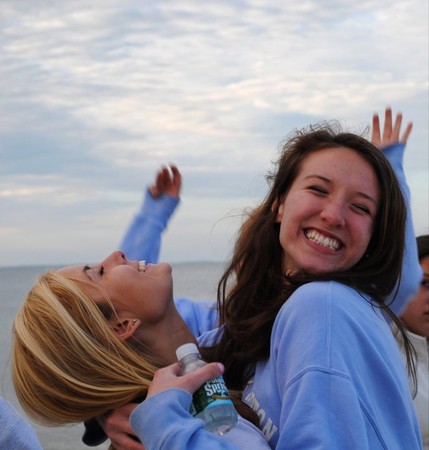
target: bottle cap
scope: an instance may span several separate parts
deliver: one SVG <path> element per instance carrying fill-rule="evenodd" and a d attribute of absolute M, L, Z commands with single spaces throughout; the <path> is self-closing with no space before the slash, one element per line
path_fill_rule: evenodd
<path fill-rule="evenodd" d="M 176 354 L 178 361 L 179 361 L 189 354 L 199 354 L 199 351 L 197 347 L 194 343 L 188 343 L 182 345 L 176 349 Z"/>

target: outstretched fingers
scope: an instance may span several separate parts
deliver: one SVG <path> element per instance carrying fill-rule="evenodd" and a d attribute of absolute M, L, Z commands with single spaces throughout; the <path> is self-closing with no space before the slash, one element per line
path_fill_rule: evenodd
<path fill-rule="evenodd" d="M 394 120 L 392 110 L 390 107 L 386 107 L 384 121 L 383 132 L 381 133 L 380 119 L 378 113 L 373 114 L 372 129 L 372 136 L 371 141 L 377 148 L 384 148 L 392 144 L 401 143 L 406 143 L 411 132 L 413 123 L 409 122 L 406 127 L 401 137 L 401 131 L 403 119 L 402 113 L 397 113 Z"/>
<path fill-rule="evenodd" d="M 405 143 L 406 143 L 411 133 L 413 127 L 413 123 L 411 122 L 410 121 L 407 125 L 405 130 L 401 138 L 400 137 L 400 142 Z"/>

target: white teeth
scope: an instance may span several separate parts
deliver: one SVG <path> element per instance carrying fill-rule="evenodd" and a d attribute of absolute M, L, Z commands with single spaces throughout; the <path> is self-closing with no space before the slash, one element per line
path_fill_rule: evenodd
<path fill-rule="evenodd" d="M 143 261 L 139 261 L 138 263 L 138 267 L 139 271 L 144 272 L 145 272 L 146 268 L 146 263 L 143 259 Z"/>
<path fill-rule="evenodd" d="M 315 242 L 321 245 L 329 248 L 333 250 L 337 250 L 339 248 L 340 244 L 337 240 L 331 238 L 325 237 L 314 230 L 313 230 L 306 232 L 306 237 L 314 242 Z"/>

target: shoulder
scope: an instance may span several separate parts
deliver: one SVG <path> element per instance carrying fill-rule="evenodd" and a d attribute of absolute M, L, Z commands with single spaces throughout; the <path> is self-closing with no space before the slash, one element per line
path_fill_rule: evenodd
<path fill-rule="evenodd" d="M 197 337 L 198 344 L 200 347 L 205 346 L 205 347 L 212 346 L 218 343 L 220 340 L 222 336 L 223 332 L 223 326 L 220 327 L 209 331 L 208 331 Z"/>
<path fill-rule="evenodd" d="M 380 311 L 367 299 L 356 290 L 343 284 L 331 281 L 309 283 L 299 288 L 284 304 L 275 320 L 271 337 L 271 345 L 273 361 L 285 368 L 293 361 L 297 371 L 306 370 L 309 365 L 330 370 L 335 367 L 343 372 L 348 371 L 344 368 L 353 356 L 349 348 L 361 349 L 366 346 L 371 347 L 371 341 L 380 342 L 386 340 L 386 336 L 391 333 L 389 328 Z"/>
<path fill-rule="evenodd" d="M 175 304 L 178 311 L 196 338 L 207 331 L 216 327 L 218 314 L 217 315 L 216 301 L 193 301 L 188 299 L 180 298 L 175 300 Z"/>
<path fill-rule="evenodd" d="M 285 303 L 281 309 L 279 314 L 287 316 L 294 313 L 300 313 L 304 311 L 309 314 L 313 314 L 317 315 L 328 308 L 343 309 L 348 309 L 351 302 L 353 308 L 362 302 L 366 302 L 365 297 L 354 289 L 344 284 L 333 281 L 327 281 L 325 282 L 314 282 L 308 283 L 298 288 Z"/>
<path fill-rule="evenodd" d="M 312 282 L 299 287 L 281 308 L 275 320 L 273 331 L 274 339 L 286 336 L 288 340 L 296 339 L 300 336 L 305 339 L 319 338 L 328 334 L 332 329 L 336 333 L 349 332 L 350 325 L 358 322 L 374 320 L 379 320 L 380 314 L 372 304 L 370 300 L 356 290 L 346 285 L 332 281 L 326 282 Z"/>
<path fill-rule="evenodd" d="M 332 293 L 339 292 L 345 293 L 348 292 L 355 292 L 354 289 L 344 284 L 334 281 L 316 281 L 308 283 L 301 286 L 292 294 L 291 299 L 294 297 L 312 298 L 316 295 L 318 297 L 329 295 Z"/>

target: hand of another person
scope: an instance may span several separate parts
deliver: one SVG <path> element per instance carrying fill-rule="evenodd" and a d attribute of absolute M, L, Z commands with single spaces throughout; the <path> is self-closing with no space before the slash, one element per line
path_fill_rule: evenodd
<path fill-rule="evenodd" d="M 181 368 L 178 363 L 175 363 L 157 371 L 151 384 L 148 391 L 147 398 L 164 391 L 176 388 L 185 390 L 192 394 L 207 381 L 223 374 L 224 370 L 224 366 L 219 363 L 211 363 L 199 368 L 195 371 L 182 376 L 180 374 Z"/>
<path fill-rule="evenodd" d="M 164 194 L 167 194 L 174 198 L 178 198 L 180 194 L 182 179 L 181 175 L 178 169 L 174 164 L 170 164 L 170 167 L 163 166 L 157 173 L 155 182 L 149 189 L 152 196 L 156 198 Z"/>
<path fill-rule="evenodd" d="M 380 149 L 384 148 L 391 144 L 400 143 L 406 143 L 411 132 L 412 128 L 412 122 L 408 123 L 401 137 L 401 134 L 400 136 L 402 123 L 402 113 L 397 113 L 394 124 L 392 118 L 392 109 L 388 106 L 385 111 L 385 118 L 383 134 L 381 135 L 379 114 L 375 113 L 373 116 L 373 122 L 371 142 Z"/>
<path fill-rule="evenodd" d="M 128 404 L 110 411 L 97 419 L 106 434 L 110 440 L 114 449 L 117 450 L 144 450 L 144 446 L 139 442 L 132 429 L 129 422 L 129 417 L 134 409 L 139 405 L 136 404 Z"/>

